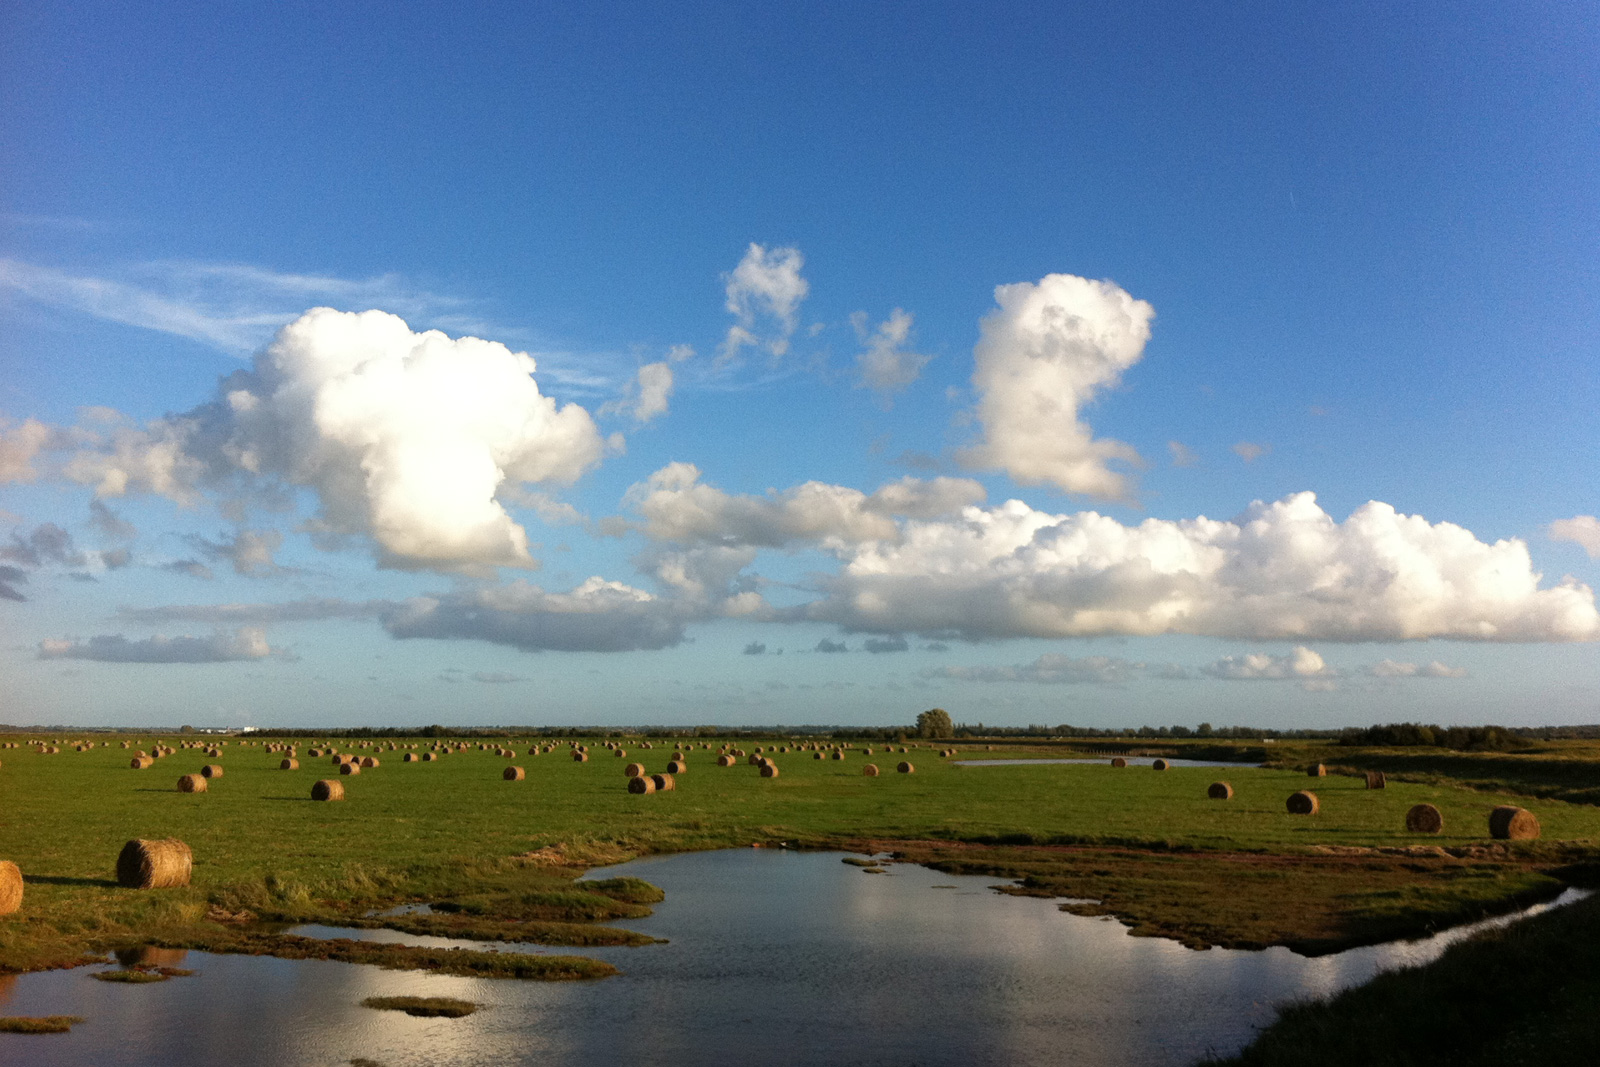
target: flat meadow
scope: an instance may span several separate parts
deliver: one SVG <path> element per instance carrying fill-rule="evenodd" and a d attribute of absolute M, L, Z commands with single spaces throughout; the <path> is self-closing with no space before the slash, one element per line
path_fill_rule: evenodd
<path fill-rule="evenodd" d="M 589 868 L 642 854 L 748 846 L 886 850 L 943 869 L 1017 879 L 1013 892 L 1080 898 L 1071 909 L 1116 915 L 1139 932 L 1242 948 L 1281 943 L 1315 953 L 1417 932 L 1556 895 L 1600 844 L 1600 807 L 1465 786 L 1438 775 L 1370 790 L 1355 776 L 1308 777 L 1303 768 L 1110 766 L 1109 758 L 1082 764 L 962 767 L 959 758 L 1082 756 L 1059 747 L 924 742 L 904 753 L 857 741 L 829 759 L 834 742 L 665 740 L 610 739 L 627 753 L 615 756 L 604 739 L 504 738 L 450 742 L 434 761 L 403 761 L 438 742 L 298 739 L 298 769 L 284 770 L 268 742 L 228 739 L 219 756 L 184 747 L 140 771 L 129 767 L 134 751 L 187 740 L 145 736 L 43 755 L 31 743 L 0 751 L 0 858 L 19 863 L 27 883 L 22 910 L 0 920 L 0 969 L 63 965 L 126 943 L 142 941 L 287 955 L 305 951 L 255 921 L 380 925 L 421 933 L 570 945 L 630 943 L 627 930 L 594 923 L 648 913 L 652 890 L 641 884 L 607 888 L 573 882 Z M 113 879 L 117 853 L 129 839 L 172 837 L 188 843 L 195 859 L 189 887 L 147 891 L 123 889 Z M 1543 824 L 1538 842 L 1491 842 L 1486 825 L 1491 808 L 1508 802 L 1527 807 Z M 678 744 L 687 759 L 673 790 L 641 795 L 627 791 L 626 764 L 662 773 Z M 1405 812 L 1424 801 L 1442 811 L 1442 833 L 1407 832 Z M 381 765 L 347 776 L 315 749 L 376 756 Z M 767 779 L 743 755 L 733 767 L 716 765 L 722 748 L 770 756 L 782 773 Z M 370 912 L 407 901 L 435 904 L 431 917 L 373 919 Z M 176 780 L 209 764 L 224 768 L 202 793 L 180 793 Z M 1317 815 L 1290 815 L 1284 800 L 1308 788 L 1320 799 Z M 340 780 L 344 801 L 313 802 L 312 785 L 326 777 Z M 1233 785 L 1231 800 L 1209 799 L 1206 787 L 1219 779 Z M 570 742 L 588 746 L 588 761 L 572 760 Z M 525 768 L 522 781 L 502 777 L 508 765 Z"/>

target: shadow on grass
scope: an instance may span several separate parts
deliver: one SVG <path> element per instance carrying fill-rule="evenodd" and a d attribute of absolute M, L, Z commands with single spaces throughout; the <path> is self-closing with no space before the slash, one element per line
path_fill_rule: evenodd
<path fill-rule="evenodd" d="M 117 888 L 119 884 L 115 879 L 94 878 L 24 874 L 22 879 L 26 884 Z"/>

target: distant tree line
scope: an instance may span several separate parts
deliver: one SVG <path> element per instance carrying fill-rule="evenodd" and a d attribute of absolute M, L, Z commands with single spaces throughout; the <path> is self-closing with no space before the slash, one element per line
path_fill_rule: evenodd
<path fill-rule="evenodd" d="M 1394 723 L 1344 731 L 1339 739 L 1341 745 L 1352 746 L 1413 747 L 1433 747 L 1464 751 L 1507 751 L 1529 746 L 1531 742 L 1518 731 L 1495 725 L 1476 727 L 1443 727 L 1436 724 Z"/>

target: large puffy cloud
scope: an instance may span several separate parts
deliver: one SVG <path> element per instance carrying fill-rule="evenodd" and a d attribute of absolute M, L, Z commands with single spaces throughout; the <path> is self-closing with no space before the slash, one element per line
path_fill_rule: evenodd
<path fill-rule="evenodd" d="M 982 486 L 969 479 L 938 478 L 926 481 L 908 476 L 871 494 L 833 484 L 813 482 L 763 496 L 730 494 L 701 482 L 699 469 L 688 463 L 672 463 L 630 489 L 627 500 L 645 520 L 645 530 L 652 539 L 779 548 L 806 541 L 828 545 L 899 539 L 900 529 L 894 517 L 928 518 L 950 514 L 986 496 Z"/>
<path fill-rule="evenodd" d="M 1248 639 L 1383 641 L 1435 638 L 1499 641 L 1571 641 L 1600 639 L 1600 622 L 1591 588 L 1569 579 L 1544 589 L 1522 541 L 1479 542 L 1466 528 L 1398 513 L 1385 503 L 1369 502 L 1340 524 L 1319 507 L 1312 493 L 1300 493 L 1270 504 L 1256 503 L 1235 521 L 1151 519 L 1132 527 L 1093 512 L 1053 516 L 1014 500 L 993 508 L 968 507 L 959 519 L 906 523 L 898 539 L 863 542 L 841 553 L 846 562 L 838 575 L 820 580 L 826 598 L 793 612 L 803 618 L 831 621 L 853 631 L 946 634 L 971 639 L 1184 633 Z"/>
<path fill-rule="evenodd" d="M 37 654 L 42 659 L 76 659 L 120 663 L 212 663 L 260 660 L 276 653 L 260 628 L 242 628 L 232 632 L 220 632 L 209 637 L 173 637 L 157 636 L 133 641 L 122 635 L 99 635 L 84 641 L 66 639 L 42 641 Z"/>
<path fill-rule="evenodd" d="M 254 489 L 272 485 L 311 488 L 321 504 L 314 529 L 329 536 L 370 536 L 384 565 L 406 569 L 477 570 L 495 566 L 531 566 L 527 537 L 499 500 L 526 483 L 568 485 L 601 460 L 607 448 L 588 412 L 574 403 L 562 406 L 539 391 L 532 357 L 475 337 L 451 338 L 439 331 L 413 332 L 401 318 L 382 312 L 347 313 L 318 307 L 281 329 L 248 370 L 224 378 L 218 401 L 138 428 L 107 416 L 104 427 L 79 431 L 59 472 L 109 498 L 140 490 L 191 503 L 201 491 L 237 481 Z M 29 470 L 39 432 L 23 427 L 13 432 L 20 442 L 7 453 L 7 467 Z M 261 566 L 275 545 L 238 546 Z"/>
<path fill-rule="evenodd" d="M 1037 282 L 998 286 L 995 292 L 998 308 L 982 320 L 973 381 L 979 396 L 976 415 L 984 433 L 980 442 L 959 454 L 964 463 L 977 467 L 1002 469 L 1021 484 L 1051 484 L 1063 490 L 1108 499 L 1124 499 L 1131 493 L 1127 477 L 1108 466 L 1111 461 L 1139 462 L 1138 454 L 1126 443 L 1093 437 L 1090 427 L 1080 418 L 1080 411 L 1101 390 L 1117 383 L 1125 370 L 1141 359 L 1154 309 L 1108 281 L 1093 281 L 1072 275 L 1052 274 Z"/>
<path fill-rule="evenodd" d="M 499 587 L 434 597 L 416 598 L 383 619 L 386 630 L 395 638 L 473 639 L 532 651 L 629 651 L 672 647 L 683 641 L 686 617 L 680 606 L 635 588 L 594 577 L 567 593 L 551 593 L 529 583 L 515 582 Z"/>

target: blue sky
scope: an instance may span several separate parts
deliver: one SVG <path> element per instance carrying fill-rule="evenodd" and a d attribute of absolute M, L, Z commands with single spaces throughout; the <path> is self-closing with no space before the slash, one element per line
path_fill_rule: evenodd
<path fill-rule="evenodd" d="M 1600 20 L 1589 5 L 718 5 L 19 5 L 0 53 L 0 362 L 0 721 L 80 723 L 897 723 L 934 704 L 985 723 L 1332 725 L 1417 718 L 1447 722 L 1592 723 L 1600 716 L 1600 500 L 1600 277 Z"/>

